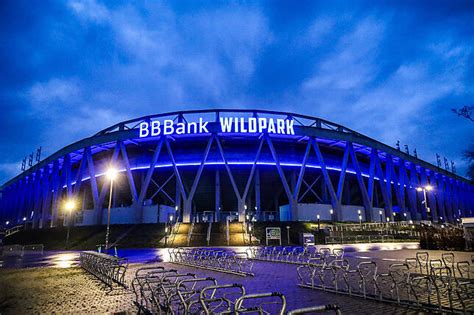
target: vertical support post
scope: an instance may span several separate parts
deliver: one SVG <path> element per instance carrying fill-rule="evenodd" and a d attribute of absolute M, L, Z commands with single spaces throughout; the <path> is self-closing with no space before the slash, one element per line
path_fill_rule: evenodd
<path fill-rule="evenodd" d="M 219 222 L 220 220 L 221 206 L 221 192 L 220 177 L 220 173 L 219 169 L 216 168 L 215 173 L 215 213 L 214 220 L 215 222 Z"/>
<path fill-rule="evenodd" d="M 255 196 L 256 218 L 259 220 L 261 220 L 261 200 L 260 181 L 260 172 L 258 168 L 257 167 L 255 174 Z"/>

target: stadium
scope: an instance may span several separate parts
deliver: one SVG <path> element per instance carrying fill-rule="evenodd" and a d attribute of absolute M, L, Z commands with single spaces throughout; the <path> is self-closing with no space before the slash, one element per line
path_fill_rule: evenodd
<path fill-rule="evenodd" d="M 425 221 L 455 223 L 464 217 L 472 217 L 474 209 L 474 184 L 467 179 L 340 125 L 318 118 L 291 113 L 257 110 L 241 110 L 214 109 L 208 110 L 174 112 L 143 117 L 118 123 L 93 135 L 65 147 L 18 175 L 1 186 L 0 215 L 2 225 L 29 224 L 34 228 L 44 228 L 64 225 L 66 214 L 65 202 L 74 200 L 75 226 L 106 224 L 108 207 L 112 224 L 158 223 L 170 220 L 182 222 L 222 222 L 226 220 L 239 221 L 313 221 L 317 219 L 336 222 Z"/>

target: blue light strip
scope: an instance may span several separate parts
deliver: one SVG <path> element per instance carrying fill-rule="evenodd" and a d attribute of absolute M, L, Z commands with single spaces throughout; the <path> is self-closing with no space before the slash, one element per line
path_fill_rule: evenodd
<path fill-rule="evenodd" d="M 230 165 L 253 165 L 253 161 L 230 161 L 226 164 Z M 176 163 L 177 167 L 197 166 L 201 165 L 201 162 L 190 162 L 186 163 Z M 280 166 L 293 167 L 300 167 L 303 165 L 300 163 L 290 163 L 280 162 Z M 170 162 L 166 164 L 157 164 L 154 168 L 168 168 L 173 166 Z M 275 162 L 264 162 L 257 162 L 257 165 L 272 166 L 276 166 Z M 130 169 L 131 171 L 138 170 L 149 169 L 149 166 L 138 166 L 136 167 L 131 167 Z M 206 162 L 205 165 L 223 165 L 225 164 L 222 160 L 218 162 Z M 312 164 L 307 164 L 305 168 L 321 169 L 321 166 Z M 340 168 L 327 166 L 326 169 L 333 171 L 341 172 L 343 170 Z M 103 172 L 95 175 L 96 178 L 104 176 L 107 172 Z M 352 170 L 347 169 L 345 173 L 356 174 L 356 172 Z M 126 172 L 126 168 L 120 169 L 116 171 L 119 173 Z M 82 178 L 82 182 L 90 180 L 90 176 Z M 362 173 L 363 177 L 369 178 L 369 174 Z M 75 181 L 70 184 L 75 186 L 76 182 Z M 375 176 L 374 177 L 375 180 L 379 180 L 379 178 Z M 395 184 L 392 180 L 390 184 Z M 65 184 L 63 187 L 64 188 L 68 187 Z M 401 184 L 397 183 L 398 187 Z M 383 182 L 386 182 L 385 178 Z M 408 187 L 405 184 L 404 187 Z"/>

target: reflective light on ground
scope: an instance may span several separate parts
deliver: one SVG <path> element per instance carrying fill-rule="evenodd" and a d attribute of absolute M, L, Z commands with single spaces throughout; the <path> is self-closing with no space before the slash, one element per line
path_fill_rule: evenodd
<path fill-rule="evenodd" d="M 77 253 L 58 253 L 60 254 L 53 255 L 49 258 L 49 262 L 51 265 L 51 267 L 60 268 L 69 268 L 74 267 L 78 265 L 78 260 L 79 254 Z"/>

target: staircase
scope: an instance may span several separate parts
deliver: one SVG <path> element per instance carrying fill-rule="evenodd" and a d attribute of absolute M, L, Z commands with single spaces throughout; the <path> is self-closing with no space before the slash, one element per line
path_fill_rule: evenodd
<path fill-rule="evenodd" d="M 232 246 L 240 246 L 247 245 L 245 234 L 245 226 L 243 223 L 239 222 L 231 222 L 233 223 L 229 223 L 229 245 Z"/>
<path fill-rule="evenodd" d="M 169 247 L 181 247 L 185 246 L 202 247 L 208 246 L 207 241 L 208 235 L 209 223 L 196 223 L 192 224 L 188 223 L 178 223 L 173 230 L 168 240 Z M 233 222 L 229 224 L 229 245 L 234 246 L 240 246 L 249 245 L 248 237 L 246 236 L 244 224 L 239 222 Z M 212 223 L 209 235 L 209 246 L 227 246 L 227 228 L 226 223 L 216 222 L 217 223 Z M 255 243 L 256 238 L 252 239 Z"/>
<path fill-rule="evenodd" d="M 188 246 L 188 235 L 191 228 L 191 224 L 189 223 L 177 223 L 177 225 L 173 230 L 169 238 L 169 246 L 172 247 L 179 247 Z"/>
<path fill-rule="evenodd" d="M 191 232 L 190 242 L 189 246 L 206 246 L 207 244 L 206 240 L 207 234 L 207 229 L 209 225 L 208 223 L 194 223 L 194 227 L 192 233 Z"/>

